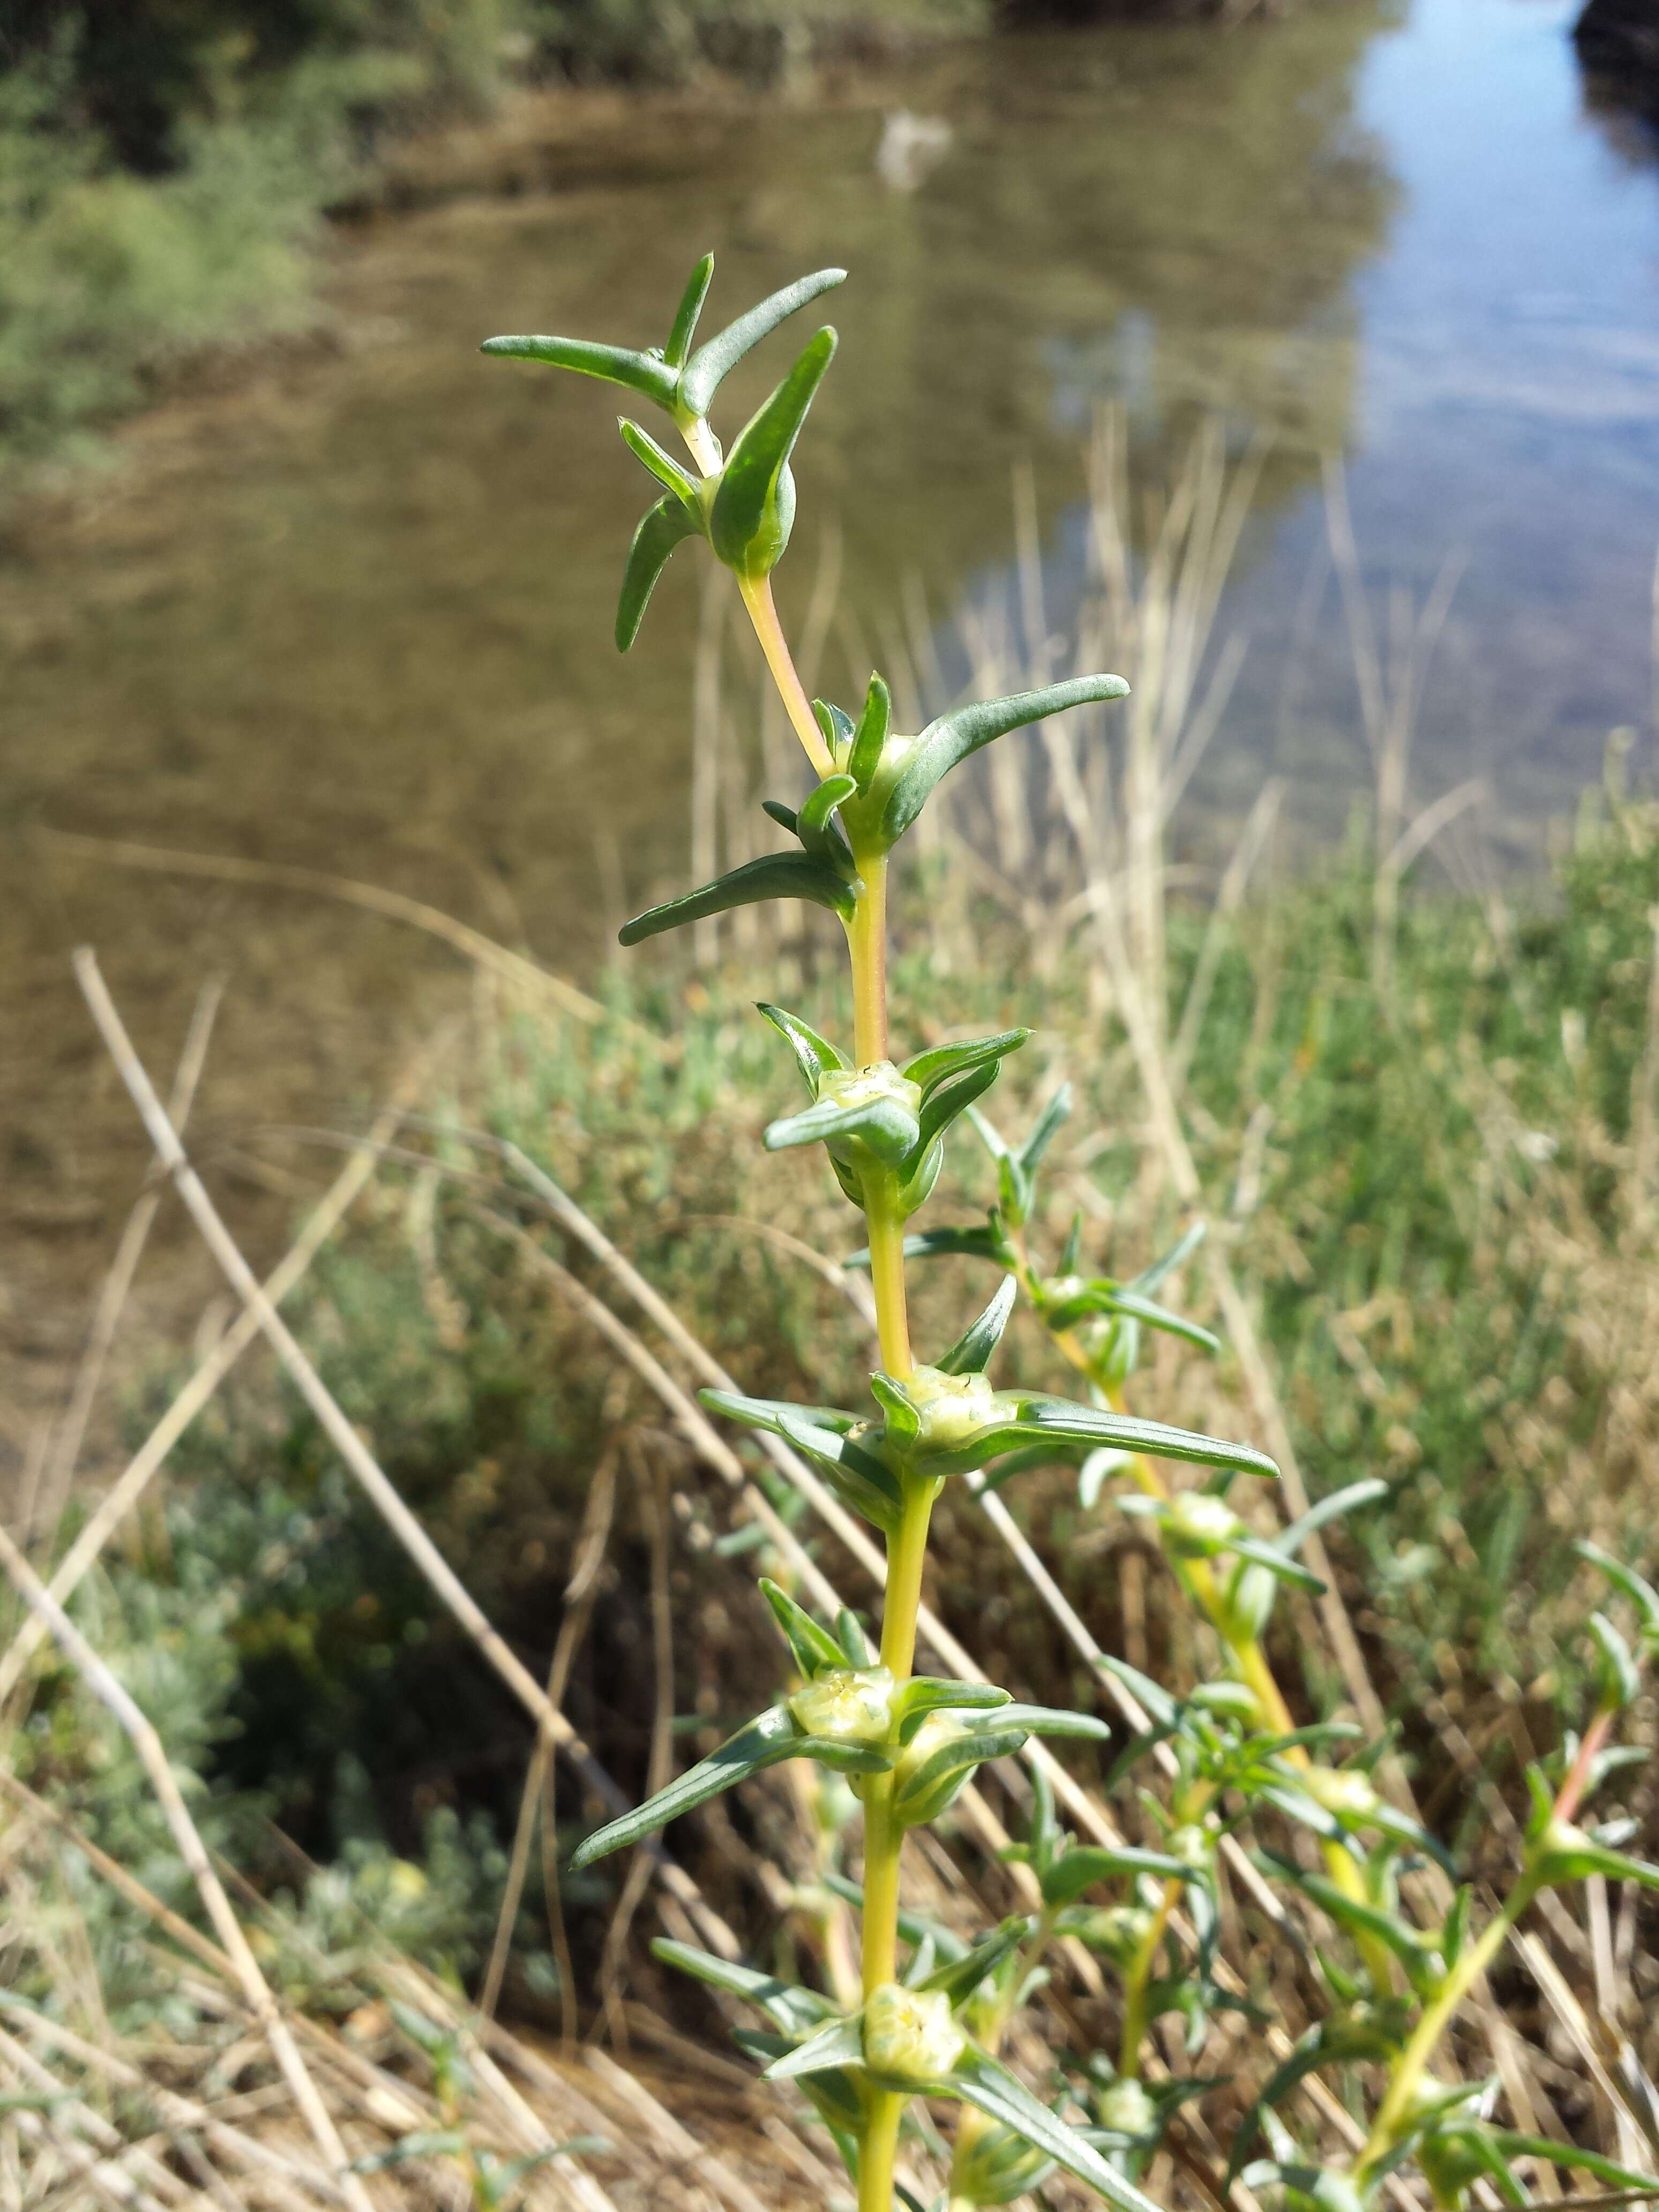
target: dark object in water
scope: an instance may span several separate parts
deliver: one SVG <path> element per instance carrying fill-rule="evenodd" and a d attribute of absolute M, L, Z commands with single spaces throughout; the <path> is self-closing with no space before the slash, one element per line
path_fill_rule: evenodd
<path fill-rule="evenodd" d="M 1581 62 L 1598 93 L 1659 119 L 1659 0 L 1587 0 L 1572 33 Z"/>

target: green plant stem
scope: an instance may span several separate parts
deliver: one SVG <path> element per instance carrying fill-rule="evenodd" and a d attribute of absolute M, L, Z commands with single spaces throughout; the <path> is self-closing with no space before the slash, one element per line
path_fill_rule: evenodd
<path fill-rule="evenodd" d="M 786 641 L 774 601 L 769 576 L 752 578 L 738 574 L 739 592 L 790 720 L 817 775 L 821 779 L 834 772 L 834 764 Z M 720 450 L 707 423 L 699 418 L 681 422 L 681 433 L 697 468 L 705 479 L 718 474 L 723 464 Z"/>
<path fill-rule="evenodd" d="M 1139 2078 L 1141 2049 L 1147 2032 L 1148 1990 L 1158 1949 L 1181 1892 L 1182 1883 L 1172 1878 L 1165 1882 L 1153 1919 L 1129 1966 L 1124 1978 L 1124 2006 L 1120 2039 L 1119 2074 L 1125 2079 Z"/>
<path fill-rule="evenodd" d="M 793 726 L 816 773 L 821 779 L 835 772 L 835 765 L 788 649 L 775 605 L 769 577 L 753 579 L 738 575 L 739 592 Z"/>
<path fill-rule="evenodd" d="M 847 926 L 854 986 L 854 1046 L 855 1063 L 864 1067 L 887 1058 L 889 1050 L 886 977 L 886 900 L 888 862 L 884 854 L 855 853 L 860 885 L 853 917 Z"/>
<path fill-rule="evenodd" d="M 1170 1562 L 1190 1598 L 1221 1638 L 1242 1680 L 1254 1695 L 1262 1724 L 1278 1734 L 1290 1734 L 1296 1725 L 1258 1637 L 1237 1635 L 1228 1627 L 1224 1601 L 1206 1561 Z M 1116 1413 L 1128 1411 L 1121 1389 L 1103 1382 L 1081 1340 L 1070 1328 L 1049 1331 L 1060 1352 Z M 1340 1843 L 1326 1842 L 1321 1849 L 1329 1878 L 1352 1899 L 1365 1902 L 1364 1881 L 1351 1854 Z M 1387 1947 L 1372 1936 L 1356 1935 L 1355 1942 L 1378 1994 L 1392 1992 L 1398 1987 L 1395 1961 Z M 1170 1491 L 1154 1467 L 1141 1455 L 1133 1455 L 1129 1471 L 1145 1495 L 1166 1499 Z M 1015 1244 L 1024 1291 L 1041 1311 L 1040 1285 L 1022 1238 Z M 1305 1769 L 1312 1764 L 1304 1747 L 1294 1745 L 1285 1753 L 1290 1763 Z"/>
<path fill-rule="evenodd" d="M 1518 1879 L 1498 1913 L 1477 1941 L 1462 1953 L 1437 1995 L 1424 2010 L 1411 2037 L 1394 2064 L 1388 2089 L 1352 2173 L 1355 2185 L 1362 2188 L 1376 2167 L 1384 2160 L 1409 2122 L 1416 2087 L 1442 2037 L 1469 1990 L 1498 1953 L 1516 1921 L 1540 1886 L 1535 1875 L 1526 1870 Z"/>
<path fill-rule="evenodd" d="M 892 1819 L 892 1777 L 877 1775 L 866 1784 L 861 1966 L 862 1996 L 897 1978 L 897 1932 L 903 1829 Z M 887 1057 L 886 855 L 858 854 L 860 880 L 848 934 L 851 964 L 855 1060 L 862 1066 Z M 908 1679 L 913 1663 L 930 1516 L 937 1484 L 907 1484 L 900 1525 L 888 1540 L 880 1656 L 898 1686 Z M 881 1355 L 887 1371 L 901 1381 L 912 1372 L 903 1259 L 903 1230 L 896 1177 L 887 1172 L 866 1186 L 866 1212 Z M 821 778 L 835 769 L 778 620 L 769 580 L 739 578 L 739 588 L 772 676 L 809 759 Z M 906 2098 L 900 2093 L 878 2089 L 870 2094 L 860 2148 L 859 2212 L 891 2212 L 898 2137 Z M 706 475 L 719 466 L 719 454 L 704 424 L 686 429 L 687 445 Z"/>

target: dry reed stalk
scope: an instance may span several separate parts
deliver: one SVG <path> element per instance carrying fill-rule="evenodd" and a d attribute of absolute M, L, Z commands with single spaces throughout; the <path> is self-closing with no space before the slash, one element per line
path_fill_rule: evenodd
<path fill-rule="evenodd" d="M 1336 460 L 1328 459 L 1324 470 L 1327 532 L 1347 621 L 1364 727 L 1373 764 L 1376 803 L 1372 979 L 1385 1004 L 1392 1003 L 1400 889 L 1405 870 L 1431 840 L 1484 787 L 1467 784 L 1435 805 L 1448 811 L 1423 828 L 1433 808 L 1409 825 L 1407 819 L 1412 743 L 1429 665 L 1446 624 L 1466 556 L 1449 555 L 1419 613 L 1401 588 L 1391 593 L 1387 667 L 1364 584 L 1343 472 Z"/>
<path fill-rule="evenodd" d="M 53 1573 L 48 1587 L 55 1601 L 64 1603 L 124 1519 L 136 1507 L 150 1481 L 194 1419 L 204 1408 L 234 1363 L 261 1333 L 257 1315 L 246 1309 L 204 1359 L 116 1483 L 103 1496 Z M 454 1037 L 453 1025 L 445 1024 L 411 1057 L 368 1133 L 353 1149 L 345 1166 L 313 1211 L 301 1235 L 264 1285 L 264 1295 L 272 1307 L 278 1306 L 299 1283 L 374 1171 L 384 1142 L 395 1132 L 404 1109 L 418 1096 Z M 0 1661 L 0 1709 L 5 1705 L 47 1632 L 37 1615 L 29 1614 Z"/>
<path fill-rule="evenodd" d="M 158 1735 L 136 1703 L 50 1595 L 8 1534 L 0 1527 L 0 1562 L 27 1603 L 45 1620 L 54 1638 L 89 1688 L 121 1725 L 145 1768 L 180 1856 L 190 1872 L 246 2000 L 265 2033 L 274 2057 L 331 2172 L 336 2174 L 351 2212 L 374 2212 L 361 2179 L 350 2172 L 347 2153 L 231 1906 L 179 1790 Z"/>
<path fill-rule="evenodd" d="M 204 1241 L 345 1463 L 447 1610 L 604 1804 L 617 1811 L 627 1808 L 623 1795 L 478 1607 L 350 1424 L 258 1282 L 191 1164 L 122 1024 L 90 951 L 83 947 L 74 957 L 74 968 L 94 1018 L 158 1154 Z M 684 1871 L 663 1853 L 659 1861 L 662 1878 L 718 1946 L 735 1945 L 735 1940 Z"/>
<path fill-rule="evenodd" d="M 561 1624 L 547 1677 L 546 1692 L 550 1705 L 562 1706 L 568 1674 L 591 1618 L 614 1513 L 617 1455 L 614 1446 L 600 1461 L 590 1486 L 573 1553 L 572 1571 L 564 1589 Z M 555 1818 L 551 1793 L 554 1769 L 544 1739 L 538 1733 L 527 1771 L 495 1932 L 478 2007 L 486 2020 L 495 2014 L 510 1950 L 512 1934 L 527 1875 L 531 1843 L 539 1812 L 546 1840 L 550 1844 Z M 555 1956 L 559 1966 L 563 2037 L 567 2045 L 574 2042 L 577 2025 L 572 1963 L 558 1898 L 556 1852 L 544 1847 L 544 1872 Z"/>
<path fill-rule="evenodd" d="M 629 1454 L 649 1553 L 648 1607 L 651 1622 L 653 1692 L 652 1723 L 644 1790 L 647 1799 L 657 1796 L 672 1778 L 674 1697 L 674 1626 L 670 1582 L 669 1513 L 661 1466 L 647 1464 L 644 1452 L 635 1449 Z M 650 1861 L 642 1854 L 635 1854 L 629 1864 L 607 1928 L 598 1973 L 599 2002 L 619 2048 L 627 2049 L 626 2021 L 620 2007 L 619 1982 L 632 1923 L 650 1878 Z"/>
<path fill-rule="evenodd" d="M 1182 1094 L 1197 1045 L 1230 927 L 1242 905 L 1255 869 L 1278 823 L 1286 786 L 1281 779 L 1273 778 L 1261 787 L 1237 841 L 1219 884 L 1169 1054 L 1170 1085 L 1177 1099 Z"/>
<path fill-rule="evenodd" d="M 199 2136 L 212 2148 L 250 2173 L 285 2183 L 296 2181 L 311 2189 L 325 2178 L 318 2170 L 298 2167 L 279 2150 L 217 2117 L 212 2108 L 174 2091 L 143 2073 L 136 2064 L 79 2035 L 62 2023 L 0 1990 L 0 2003 L 15 2021 L 20 2032 L 32 2036 L 118 2088 L 148 2102 L 179 2139 Z M 330 2185 L 330 2201 L 337 2201 L 339 2193 Z"/>
<path fill-rule="evenodd" d="M 46 1528 L 53 1527 L 67 1498 L 104 1368 L 148 1237 L 161 1203 L 163 1185 L 151 1178 L 131 1208 L 99 1296 L 87 1342 L 54 1449 L 43 1496 L 41 1518 Z M 169 1115 L 179 1129 L 186 1127 L 225 986 L 223 977 L 206 982 L 198 994 L 169 1098 Z"/>
<path fill-rule="evenodd" d="M 474 964 L 589 1024 L 614 1023 L 658 1053 L 667 1054 L 662 1041 L 642 1025 L 612 1012 L 568 981 L 427 903 L 378 886 L 301 866 L 155 848 L 49 830 L 42 834 L 59 848 L 113 865 L 167 874 L 185 874 L 295 890 L 334 899 L 415 927 L 445 942 Z"/>

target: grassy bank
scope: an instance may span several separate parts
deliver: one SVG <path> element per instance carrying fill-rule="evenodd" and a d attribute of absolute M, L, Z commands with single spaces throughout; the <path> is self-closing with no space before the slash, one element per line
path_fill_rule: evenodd
<path fill-rule="evenodd" d="M 1492 1789 L 1517 1803 L 1522 1759 L 1554 1745 L 1583 1676 L 1574 1535 L 1649 1565 L 1659 1423 L 1654 1364 L 1658 811 L 1594 793 L 1555 879 L 1503 907 L 1425 891 L 1403 903 L 1391 981 L 1379 985 L 1363 842 L 1320 877 L 1267 894 L 1221 926 L 1176 907 L 1168 915 L 1170 1030 L 1201 966 L 1212 976 L 1180 1106 L 1212 1230 L 1243 1286 L 1304 1476 L 1316 1498 L 1365 1473 L 1386 1477 L 1390 1495 L 1344 1532 L 1336 1556 L 1369 1672 L 1447 1840 L 1480 1859 Z M 649 1593 L 665 1572 L 696 1632 L 672 1651 L 674 1729 L 690 1747 L 738 1709 L 772 1658 L 729 1553 L 753 1540 L 698 1451 L 547 1258 L 615 1305 L 616 1289 L 498 1149 L 515 1145 L 589 1212 L 747 1390 L 786 1397 L 856 1392 L 865 1323 L 792 1240 L 842 1249 L 848 1220 L 823 1178 L 786 1156 L 743 1175 L 744 1141 L 789 1100 L 792 1076 L 745 999 L 763 990 L 834 1030 L 805 946 L 775 970 L 668 968 L 592 1023 L 493 999 L 385 1160 L 371 1201 L 312 1271 L 291 1311 L 331 1389 L 491 1617 L 538 1671 L 571 1624 L 565 1711 L 627 1790 L 638 1790 L 664 1712 Z M 288 1881 L 265 1818 L 361 1890 L 420 1952 L 470 1972 L 488 1944 L 531 1731 L 346 1476 L 309 1411 L 252 1373 L 218 1397 L 176 1453 L 167 1492 L 82 1609 L 196 1771 L 227 1849 L 265 1882 Z M 1146 1115 L 1131 1045 L 1080 947 L 1054 963 L 1041 1027 L 988 1102 L 1000 1127 L 1018 1131 L 1063 1078 L 1079 1098 L 1051 1176 L 1054 1242 L 1079 1208 L 1091 1255 L 1127 1275 L 1185 1226 Z M 1098 1642 L 1179 1680 L 1194 1667 L 1136 1523 L 1079 1503 L 1060 1468 L 1022 1496 L 1032 1540 Z M 1038 1698 L 1075 1689 L 1077 1660 L 964 1494 L 942 1506 L 939 1607 L 971 1649 Z M 994 913 L 914 917 L 905 982 L 938 1037 L 999 1024 L 1028 977 L 1029 944 Z M 101 1763 L 65 1673 L 41 1684 L 22 1767 L 121 1857 L 140 1851 L 128 1776 Z M 1261 1432 L 1261 1407 L 1235 1348 L 1218 1364 L 1161 1342 L 1146 1392 L 1170 1418 L 1234 1436 Z M 734 1925 L 753 1917 L 758 1834 L 702 1815 L 680 1848 Z M 1346 1687 L 1311 1618 L 1285 1612 L 1275 1660 L 1304 1712 L 1341 1706 Z M 550 2002 L 559 1978 L 532 1869 L 514 1984 L 521 2002 Z M 988 1162 L 962 1142 L 929 1219 L 976 1218 L 993 1194 Z M 957 1260 L 921 1278 L 919 1328 L 930 1342 L 981 1286 Z M 586 1990 L 600 1925 L 580 1888 L 563 1899 Z M 167 1369 L 129 1413 L 136 1441 L 181 1379 Z M 955 927 L 974 927 L 991 956 L 980 980 L 950 950 Z M 1203 1269 L 1192 1267 L 1183 1304 L 1217 1324 Z M 822 1555 L 850 1589 L 859 1574 L 827 1537 Z M 568 1838 L 585 1809 L 567 1794 L 556 1818 Z"/>

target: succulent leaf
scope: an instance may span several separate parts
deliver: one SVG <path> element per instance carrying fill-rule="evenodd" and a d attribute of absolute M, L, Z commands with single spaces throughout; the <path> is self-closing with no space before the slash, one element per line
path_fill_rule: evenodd
<path fill-rule="evenodd" d="M 684 412 L 692 416 L 705 416 L 720 384 L 738 361 L 799 309 L 845 280 L 846 270 L 830 268 L 819 270 L 778 290 L 746 312 L 692 354 L 678 380 L 678 401 Z"/>
<path fill-rule="evenodd" d="M 852 909 L 854 895 L 848 884 L 831 869 L 802 854 L 764 854 L 744 864 L 707 885 L 653 908 L 630 921 L 619 933 L 619 942 L 629 946 L 659 933 L 741 906 L 773 898 L 795 898 L 821 905 L 845 917 Z"/>
<path fill-rule="evenodd" d="M 745 577 L 756 580 L 769 574 L 787 546 L 793 521 L 795 494 L 787 464 L 810 405 L 836 349 L 836 333 L 826 326 L 811 339 L 787 375 L 738 434 L 722 470 L 709 513 L 709 536 L 718 558 Z"/>
<path fill-rule="evenodd" d="M 1006 733 L 1076 705 L 1123 698 L 1130 688 L 1121 678 L 1111 674 L 1081 678 L 1004 698 L 968 705 L 936 719 L 923 730 L 902 761 L 880 817 L 882 836 L 890 845 L 914 823 L 932 792 L 947 773 L 973 753 Z"/>
<path fill-rule="evenodd" d="M 662 570 L 678 544 L 699 532 L 699 521 L 680 498 L 670 493 L 656 502 L 641 519 L 630 545 L 615 621 L 615 642 L 619 652 L 627 653 L 635 641 L 647 604 Z"/>

